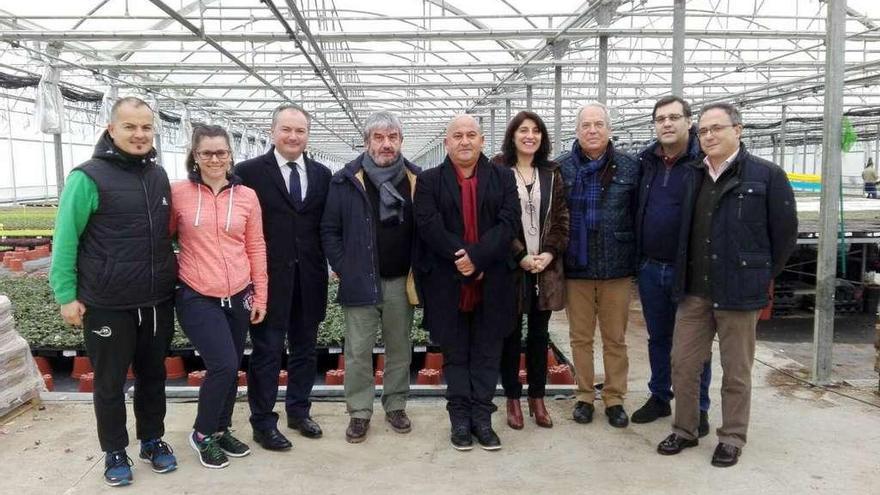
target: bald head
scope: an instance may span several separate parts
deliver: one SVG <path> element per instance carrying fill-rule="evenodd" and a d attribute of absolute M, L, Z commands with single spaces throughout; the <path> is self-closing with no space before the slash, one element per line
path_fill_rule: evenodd
<path fill-rule="evenodd" d="M 470 168 L 475 165 L 482 151 L 484 139 L 480 126 L 476 119 L 469 115 L 458 115 L 451 120 L 447 127 L 444 142 L 447 153 L 454 165 L 463 168 Z"/>

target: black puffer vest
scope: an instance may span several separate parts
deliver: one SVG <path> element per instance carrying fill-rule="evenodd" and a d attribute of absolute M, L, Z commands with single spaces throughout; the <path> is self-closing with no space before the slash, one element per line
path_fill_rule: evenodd
<path fill-rule="evenodd" d="M 129 156 L 117 148 L 105 130 L 95 149 L 92 159 L 77 167 L 95 182 L 99 194 L 98 209 L 91 216 L 79 242 L 77 265 L 77 297 L 87 305 L 111 309 L 128 309 L 153 306 L 172 298 L 177 272 L 176 259 L 173 252 L 168 228 L 171 208 L 170 184 L 164 169 L 158 166 L 155 149 L 143 157 Z"/>

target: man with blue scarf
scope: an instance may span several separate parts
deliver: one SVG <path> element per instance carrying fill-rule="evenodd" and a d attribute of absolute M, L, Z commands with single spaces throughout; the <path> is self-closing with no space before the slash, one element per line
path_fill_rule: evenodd
<path fill-rule="evenodd" d="M 577 115 L 576 139 L 570 151 L 556 159 L 560 163 L 570 211 L 570 241 L 564 261 L 571 346 L 578 386 L 573 417 L 576 422 L 586 424 L 593 420 L 595 390 L 593 345 L 597 320 L 603 344 L 604 378 L 602 397 L 609 424 L 621 428 L 628 426 L 629 420 L 623 406 L 627 387 L 628 361 L 625 337 L 632 286 L 632 278 L 636 269 L 636 250 L 634 222 L 639 171 L 637 159 L 626 153 L 615 149 L 610 139 L 611 123 L 608 109 L 600 103 L 590 103 L 580 108 Z"/>

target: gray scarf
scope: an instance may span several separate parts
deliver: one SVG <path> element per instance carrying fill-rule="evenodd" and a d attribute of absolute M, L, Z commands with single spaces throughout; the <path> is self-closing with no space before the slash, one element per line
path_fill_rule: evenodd
<path fill-rule="evenodd" d="M 395 186 L 405 175 L 404 160 L 401 153 L 395 162 L 385 167 L 379 167 L 365 151 L 362 164 L 364 170 L 371 183 L 375 186 L 379 193 L 379 205 L 380 219 L 381 223 L 391 222 L 396 219 L 396 225 L 404 222 L 404 211 L 405 199 L 397 190 Z"/>

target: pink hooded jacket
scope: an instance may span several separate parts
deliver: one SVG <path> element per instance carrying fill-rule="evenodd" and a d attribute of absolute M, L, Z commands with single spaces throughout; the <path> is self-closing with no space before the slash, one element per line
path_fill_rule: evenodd
<path fill-rule="evenodd" d="M 263 233 L 261 210 L 255 191 L 241 184 L 237 177 L 231 176 L 230 183 L 215 196 L 209 186 L 203 184 L 197 176 L 192 176 L 189 180 L 176 182 L 171 186 L 172 206 L 170 229 L 172 235 L 177 234 L 180 251 L 178 258 L 179 266 L 179 279 L 199 293 L 208 297 L 228 298 L 243 290 L 252 282 L 255 290 L 253 306 L 265 309 L 267 304 L 268 286 L 266 251 Z"/>

